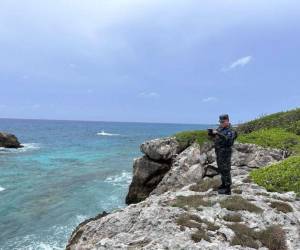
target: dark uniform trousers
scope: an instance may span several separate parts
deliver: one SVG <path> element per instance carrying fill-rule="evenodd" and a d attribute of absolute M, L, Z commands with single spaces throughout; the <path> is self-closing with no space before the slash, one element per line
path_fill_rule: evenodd
<path fill-rule="evenodd" d="M 222 184 L 225 186 L 229 186 L 232 184 L 231 175 L 230 170 L 231 172 L 231 162 L 232 148 L 230 147 L 224 147 L 226 148 L 219 147 L 215 147 L 216 158 L 218 169 L 219 172 L 221 176 Z"/>

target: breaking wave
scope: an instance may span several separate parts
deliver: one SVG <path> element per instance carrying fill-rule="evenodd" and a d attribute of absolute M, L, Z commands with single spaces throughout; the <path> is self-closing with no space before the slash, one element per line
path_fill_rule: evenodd
<path fill-rule="evenodd" d="M 30 151 L 37 150 L 41 148 L 39 143 L 25 143 L 21 145 L 24 147 L 20 148 L 6 148 L 0 147 L 0 154 L 11 153 L 17 153 Z"/>

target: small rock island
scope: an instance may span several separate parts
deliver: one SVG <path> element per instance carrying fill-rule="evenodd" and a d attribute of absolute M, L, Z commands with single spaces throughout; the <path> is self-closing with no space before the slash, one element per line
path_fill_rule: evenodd
<path fill-rule="evenodd" d="M 15 135 L 8 133 L 0 132 L 0 147 L 9 148 L 19 148 L 23 147 L 20 143 L 18 139 Z"/>

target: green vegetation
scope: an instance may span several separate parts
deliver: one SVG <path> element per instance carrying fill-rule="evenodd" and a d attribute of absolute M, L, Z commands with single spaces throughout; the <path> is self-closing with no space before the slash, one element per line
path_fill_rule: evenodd
<path fill-rule="evenodd" d="M 239 125 L 237 129 L 239 133 L 249 133 L 265 128 L 277 128 L 290 129 L 292 124 L 294 123 L 298 123 L 299 124 L 300 116 L 300 108 L 299 108 L 284 112 L 280 112 L 269 115 L 263 116 L 256 119 Z M 291 132 L 295 133 L 297 132 L 292 130 Z M 299 129 L 299 125 L 298 126 Z"/>
<path fill-rule="evenodd" d="M 289 204 L 284 202 L 272 201 L 271 203 L 271 207 L 274 208 L 275 208 L 279 211 L 280 211 L 284 213 L 293 212 L 293 209 Z"/>
<path fill-rule="evenodd" d="M 209 141 L 209 138 L 206 130 L 195 130 L 193 131 L 186 131 L 180 132 L 174 135 L 177 141 L 178 141 L 182 148 L 184 148 L 190 145 L 195 142 L 196 142 L 200 145 L 202 145 L 204 142 Z"/>
<path fill-rule="evenodd" d="M 238 141 L 242 143 L 251 143 L 259 145 L 265 147 L 277 148 L 285 150 L 291 153 L 294 152 L 300 152 L 300 136 L 297 135 L 280 128 L 272 128 L 270 129 L 262 129 L 252 132 L 248 134 L 242 134 L 238 137 Z"/>
<path fill-rule="evenodd" d="M 214 178 L 208 178 L 206 179 L 202 179 L 199 183 L 192 185 L 191 185 L 189 189 L 192 191 L 199 192 L 205 192 L 209 190 L 211 188 L 215 189 L 216 188 L 221 185 L 221 181 L 218 177 L 218 179 Z"/>
<path fill-rule="evenodd" d="M 240 214 L 238 213 L 228 213 L 230 214 L 226 214 L 223 218 L 225 221 L 234 222 L 241 222 L 242 220 L 242 218 Z"/>
<path fill-rule="evenodd" d="M 232 245 L 240 245 L 244 247 L 250 247 L 258 249 L 259 247 L 257 241 L 259 241 L 266 247 L 271 250 L 287 250 L 286 241 L 286 236 L 284 230 L 278 225 L 272 225 L 264 230 L 260 231 L 256 231 L 242 224 L 236 223 L 231 225 L 227 225 L 235 232 L 235 235 L 231 242 Z"/>
<path fill-rule="evenodd" d="M 228 198 L 221 201 L 220 204 L 222 208 L 225 208 L 232 211 L 245 210 L 256 213 L 261 213 L 263 210 L 252 203 L 245 199 L 240 196 L 235 195 L 235 196 L 228 197 Z"/>
<path fill-rule="evenodd" d="M 185 206 L 190 207 L 197 208 L 200 206 L 212 206 L 213 204 L 210 200 L 201 195 L 192 195 L 188 196 L 177 196 L 175 201 L 173 201 L 171 205 L 174 207 L 177 207 L 184 208 Z"/>
<path fill-rule="evenodd" d="M 278 163 L 262 168 L 254 170 L 250 173 L 251 178 L 259 185 L 265 187 L 268 191 L 285 192 L 290 191 L 294 191 L 299 197 L 300 193 L 300 156 L 292 156 Z"/>

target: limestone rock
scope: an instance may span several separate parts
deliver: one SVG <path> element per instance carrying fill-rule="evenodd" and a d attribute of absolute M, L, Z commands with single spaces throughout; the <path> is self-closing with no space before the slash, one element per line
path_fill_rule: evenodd
<path fill-rule="evenodd" d="M 170 160 L 174 156 L 183 150 L 180 146 L 176 139 L 173 137 L 169 137 L 165 138 L 160 138 L 147 141 L 141 144 L 140 148 L 142 152 L 146 155 L 151 159 L 155 161 L 166 161 Z"/>
<path fill-rule="evenodd" d="M 11 148 L 19 148 L 23 147 L 20 143 L 15 135 L 7 133 L 1 132 L 0 133 L 0 147 Z"/>
<path fill-rule="evenodd" d="M 170 165 L 164 162 L 156 162 L 150 159 L 146 156 L 144 156 L 134 160 L 133 169 L 133 178 L 131 184 L 130 184 L 128 193 L 126 197 L 126 204 L 136 203 L 146 198 L 149 194 L 157 185 L 161 180 L 166 172 L 170 169 Z"/>

